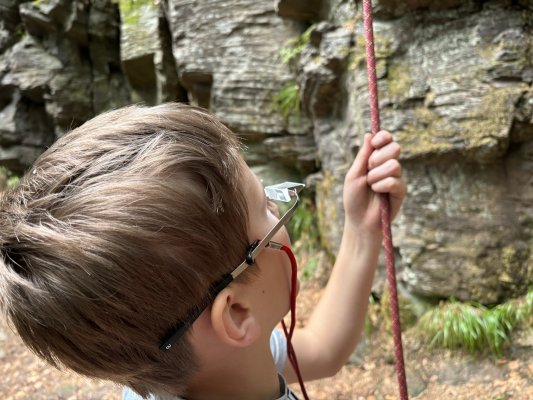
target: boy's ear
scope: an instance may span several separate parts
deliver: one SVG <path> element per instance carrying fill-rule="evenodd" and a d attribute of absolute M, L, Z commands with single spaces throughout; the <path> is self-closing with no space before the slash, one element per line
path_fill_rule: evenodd
<path fill-rule="evenodd" d="M 211 309 L 211 324 L 216 335 L 224 342 L 232 346 L 241 347 L 246 347 L 255 342 L 259 337 L 261 332 L 261 328 L 251 306 L 238 290 L 234 290 L 234 288 L 226 288 L 218 294 L 213 303 Z"/>

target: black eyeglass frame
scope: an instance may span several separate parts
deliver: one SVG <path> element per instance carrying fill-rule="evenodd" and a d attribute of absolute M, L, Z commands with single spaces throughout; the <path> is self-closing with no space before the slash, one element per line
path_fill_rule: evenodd
<path fill-rule="evenodd" d="M 230 273 L 223 275 L 221 279 L 214 283 L 209 289 L 203 306 L 195 308 L 189 311 L 187 319 L 180 322 L 167 333 L 162 340 L 158 349 L 164 352 L 169 351 L 172 347 L 186 332 L 221 291 L 226 287 L 249 267 L 255 264 L 255 259 L 263 249 L 268 247 L 280 249 L 282 245 L 276 242 L 271 241 L 272 237 L 282 228 L 291 217 L 299 203 L 299 198 L 298 193 L 306 186 L 301 183 L 285 182 L 280 184 L 265 187 L 265 193 L 268 199 L 276 201 L 286 201 L 280 198 L 271 198 L 271 190 L 286 190 L 286 192 L 294 202 L 274 226 L 262 240 L 256 240 L 249 246 L 245 260 Z"/>

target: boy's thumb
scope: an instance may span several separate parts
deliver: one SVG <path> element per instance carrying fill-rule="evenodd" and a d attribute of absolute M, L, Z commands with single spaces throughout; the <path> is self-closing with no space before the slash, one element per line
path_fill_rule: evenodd
<path fill-rule="evenodd" d="M 368 160 L 374 149 L 371 143 L 372 134 L 368 133 L 363 136 L 363 142 L 358 152 L 353 165 L 352 166 L 352 173 L 355 173 L 357 175 L 363 175 L 367 173 L 368 169 Z"/>

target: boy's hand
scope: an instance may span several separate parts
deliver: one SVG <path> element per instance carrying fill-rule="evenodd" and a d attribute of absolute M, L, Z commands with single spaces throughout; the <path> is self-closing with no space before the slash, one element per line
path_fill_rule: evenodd
<path fill-rule="evenodd" d="M 305 380 L 310 380 L 331 376 L 339 371 L 353 352 L 363 330 L 368 301 L 377 264 L 381 242 L 380 201 L 378 193 L 389 193 L 391 202 L 391 216 L 395 217 L 406 193 L 406 186 L 401 176 L 401 167 L 398 161 L 400 146 L 392 140 L 392 136 L 387 131 L 380 131 L 375 136 L 365 135 L 363 144 L 345 179 L 344 190 L 345 225 L 339 251 L 327 285 L 306 326 L 295 330 L 292 342 L 297 355 L 300 368 Z M 288 364 L 284 372 L 289 382 L 297 381 L 296 374 Z"/>
<path fill-rule="evenodd" d="M 390 199 L 391 220 L 396 216 L 405 196 L 406 190 L 406 185 L 402 177 L 401 165 L 398 160 L 400 153 L 400 146 L 393 139 L 390 133 L 386 131 L 380 131 L 373 136 L 369 134 L 365 135 L 363 144 L 359 151 L 355 160 L 345 178 L 343 199 L 346 216 L 346 226 L 354 228 L 363 233 L 379 235 L 381 231 L 380 212 L 380 202 L 378 193 L 389 193 Z"/>

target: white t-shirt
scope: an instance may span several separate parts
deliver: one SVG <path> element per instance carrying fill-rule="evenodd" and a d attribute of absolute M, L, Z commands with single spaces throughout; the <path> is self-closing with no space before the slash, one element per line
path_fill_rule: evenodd
<path fill-rule="evenodd" d="M 284 334 L 278 329 L 274 329 L 270 337 L 270 347 L 280 382 L 280 393 L 282 393 L 281 397 L 272 400 L 299 400 L 290 389 L 286 383 L 282 373 L 285 367 L 287 358 L 287 343 Z M 122 400 L 143 400 L 140 396 L 128 387 L 125 387 L 122 394 Z M 166 396 L 150 395 L 146 400 L 184 400 L 174 396 L 170 397 Z"/>

